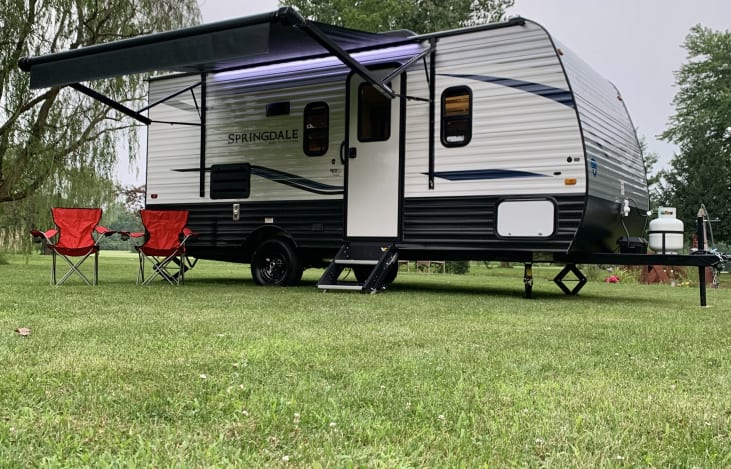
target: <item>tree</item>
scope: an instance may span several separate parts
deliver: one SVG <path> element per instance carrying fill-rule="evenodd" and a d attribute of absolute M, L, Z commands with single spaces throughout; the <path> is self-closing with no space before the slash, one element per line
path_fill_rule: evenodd
<path fill-rule="evenodd" d="M 145 201 L 146 185 L 134 186 L 129 186 L 118 186 L 117 189 L 118 196 L 123 199 L 124 205 L 129 212 L 134 213 L 144 208 Z"/>
<path fill-rule="evenodd" d="M 704 204 L 712 218 L 719 218 L 720 222 L 713 225 L 715 241 L 731 242 L 731 31 L 716 31 L 697 25 L 692 28 L 684 43 L 684 47 L 688 52 L 688 61 L 675 74 L 678 91 L 673 101 L 676 109 L 662 138 L 678 145 L 679 151 L 672 160 L 670 169 L 663 175 L 667 185 L 666 191 L 669 201 L 677 207 L 680 218 L 686 221 L 695 220 L 699 207 Z M 690 223 L 691 230 L 695 223 Z"/>
<path fill-rule="evenodd" d="M 665 204 L 666 191 L 664 179 L 664 171 L 655 169 L 660 157 L 657 153 L 648 151 L 647 141 L 642 136 L 639 140 L 640 149 L 643 155 L 648 188 L 650 199 L 650 208 L 654 209 Z"/>
<path fill-rule="evenodd" d="M 8 212 L 24 213 L 24 221 L 35 224 L 43 221 L 25 220 L 48 204 L 94 205 L 113 200 L 115 195 L 111 180 L 119 148 L 127 138 L 130 157 L 134 158 L 136 145 L 130 144 L 136 140 L 133 124 L 108 107 L 67 88 L 55 87 L 38 90 L 29 90 L 29 76 L 18 69 L 18 60 L 24 56 L 37 56 L 189 25 L 199 22 L 200 14 L 195 0 L 58 0 L 51 2 L 36 0 L 8 0 L 0 12 L 0 230 L 18 228 L 19 219 L 8 220 Z M 143 94 L 145 76 L 129 76 L 97 81 L 90 84 L 92 88 L 133 108 Z M 23 203 L 24 207 L 8 207 Z"/>
<path fill-rule="evenodd" d="M 505 9 L 513 5 L 514 0 L 454 0 L 450 1 L 422 0 L 294 0 L 286 2 L 297 7 L 305 17 L 316 21 L 369 31 L 378 32 L 399 29 L 407 29 L 417 33 L 424 33 L 450 29 L 459 27 L 499 21 L 503 18 Z"/>

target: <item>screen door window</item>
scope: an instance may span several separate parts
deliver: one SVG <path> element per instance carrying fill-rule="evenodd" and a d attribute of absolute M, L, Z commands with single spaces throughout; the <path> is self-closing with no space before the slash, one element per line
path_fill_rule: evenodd
<path fill-rule="evenodd" d="M 358 89 L 358 141 L 363 142 L 385 141 L 390 138 L 391 126 L 391 100 L 376 89 L 375 87 L 368 83 L 362 83 Z"/>

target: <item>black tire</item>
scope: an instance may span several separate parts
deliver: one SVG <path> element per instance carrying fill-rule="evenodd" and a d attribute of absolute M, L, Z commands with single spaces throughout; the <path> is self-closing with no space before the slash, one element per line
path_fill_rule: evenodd
<path fill-rule="evenodd" d="M 353 272 L 357 281 L 362 283 L 365 282 L 372 271 L 372 266 L 353 266 Z M 388 271 L 384 280 L 384 284 L 388 285 L 392 283 L 395 279 L 398 273 L 398 262 L 389 267 L 389 271 Z"/>
<path fill-rule="evenodd" d="M 358 282 L 363 283 L 367 280 L 373 270 L 373 266 L 352 266 L 352 270 L 355 277 Z"/>
<path fill-rule="evenodd" d="M 273 238 L 265 241 L 257 247 L 252 256 L 250 267 L 252 276 L 254 280 L 258 285 L 269 286 L 289 286 L 298 284 L 302 275 L 302 268 L 299 260 L 291 244 L 285 240 L 277 238 Z"/>
<path fill-rule="evenodd" d="M 399 270 L 398 262 L 395 261 L 391 266 L 390 269 L 387 274 L 384 281 L 386 285 L 389 285 L 394 282 L 398 274 Z"/>

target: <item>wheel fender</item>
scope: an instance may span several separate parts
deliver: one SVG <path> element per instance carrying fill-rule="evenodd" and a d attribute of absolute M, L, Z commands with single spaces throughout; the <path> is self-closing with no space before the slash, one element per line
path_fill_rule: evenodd
<path fill-rule="evenodd" d="M 250 234 L 247 237 L 243 244 L 246 255 L 249 261 L 254 252 L 261 244 L 270 239 L 275 238 L 279 238 L 284 240 L 289 243 L 293 250 L 297 250 L 297 244 L 293 237 L 284 229 L 276 225 L 264 225 L 257 228 Z"/>

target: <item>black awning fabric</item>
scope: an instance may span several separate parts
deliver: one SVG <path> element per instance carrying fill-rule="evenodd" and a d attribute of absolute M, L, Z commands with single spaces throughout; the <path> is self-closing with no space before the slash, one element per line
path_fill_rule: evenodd
<path fill-rule="evenodd" d="M 286 7 L 274 12 L 149 35 L 36 57 L 26 57 L 20 60 L 19 67 L 31 75 L 31 88 L 59 86 L 99 79 L 154 71 L 199 73 L 211 72 L 275 62 L 326 55 L 329 51 L 317 42 L 303 29 L 316 28 L 333 43 L 348 52 L 406 42 L 414 34 L 407 31 L 382 34 L 359 31 L 307 21 L 294 8 Z"/>

